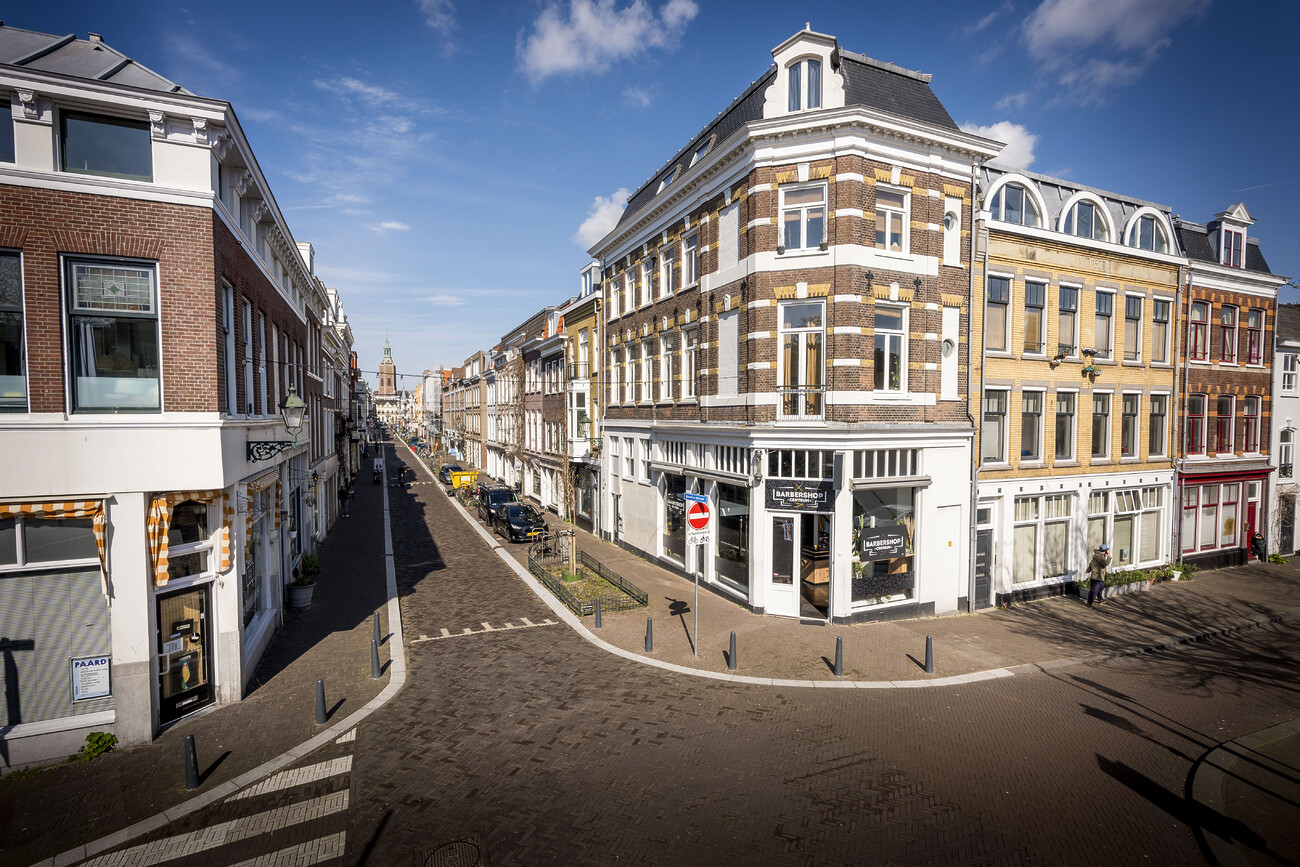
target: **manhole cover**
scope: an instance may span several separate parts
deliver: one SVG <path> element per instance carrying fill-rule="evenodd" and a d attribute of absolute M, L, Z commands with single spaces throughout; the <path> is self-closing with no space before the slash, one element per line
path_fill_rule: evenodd
<path fill-rule="evenodd" d="M 464 839 L 449 842 L 430 849 L 423 850 L 421 860 L 422 867 L 487 867 L 478 839 Z"/>

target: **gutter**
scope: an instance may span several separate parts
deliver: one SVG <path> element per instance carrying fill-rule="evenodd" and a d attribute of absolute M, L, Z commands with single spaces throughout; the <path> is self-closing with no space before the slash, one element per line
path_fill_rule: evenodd
<path fill-rule="evenodd" d="M 966 412 L 975 433 L 972 439 L 970 486 L 970 511 L 971 527 L 968 542 L 968 578 L 967 613 L 974 613 L 976 606 L 975 596 L 978 523 L 976 518 L 978 507 L 978 484 L 981 465 L 981 442 L 982 430 L 971 412 L 968 399 Z M 971 170 L 971 259 L 969 286 L 969 316 L 973 316 L 975 293 L 975 274 L 976 246 L 980 228 L 975 217 L 977 212 L 975 191 L 978 165 L 973 163 Z M 987 360 L 986 351 L 986 342 L 981 334 L 981 363 L 979 389 L 977 394 L 978 406 L 982 405 Z M 988 243 L 986 238 L 983 255 L 983 272 L 987 273 L 988 253 Z M 969 370 L 970 343 L 967 348 Z M 990 576 L 990 590 L 992 590 L 992 576 Z M 972 327 L 970 333 L 975 334 Z"/>

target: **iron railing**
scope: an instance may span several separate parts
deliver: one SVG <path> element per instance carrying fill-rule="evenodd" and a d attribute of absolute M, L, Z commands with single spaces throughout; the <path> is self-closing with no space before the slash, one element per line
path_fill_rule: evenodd
<path fill-rule="evenodd" d="M 528 555 L 528 570 L 567 607 L 580 617 L 594 614 L 597 599 L 582 599 L 572 592 L 557 573 L 567 568 L 569 545 L 577 543 L 571 530 L 547 535 L 532 545 Z M 648 605 L 648 594 L 622 576 L 600 563 L 585 552 L 578 551 L 578 562 L 620 592 L 599 596 L 600 606 L 604 612 L 627 610 Z"/>

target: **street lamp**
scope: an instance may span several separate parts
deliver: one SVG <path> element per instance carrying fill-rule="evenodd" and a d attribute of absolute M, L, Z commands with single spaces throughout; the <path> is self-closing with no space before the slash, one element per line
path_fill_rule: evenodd
<path fill-rule="evenodd" d="M 307 404 L 298 396 L 295 385 L 290 385 L 287 395 L 279 404 L 281 417 L 287 432 L 291 434 L 291 441 L 247 441 L 247 461 L 254 462 L 271 459 L 287 448 L 297 446 L 297 436 L 301 430 Z"/>

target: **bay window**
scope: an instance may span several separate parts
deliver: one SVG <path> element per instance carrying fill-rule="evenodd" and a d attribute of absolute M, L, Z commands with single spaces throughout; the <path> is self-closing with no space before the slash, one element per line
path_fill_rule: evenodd
<path fill-rule="evenodd" d="M 73 364 L 72 397 L 73 412 L 140 412 L 160 410 L 159 331 L 155 266 L 122 262 L 74 259 L 67 262 L 69 326 Z"/>

